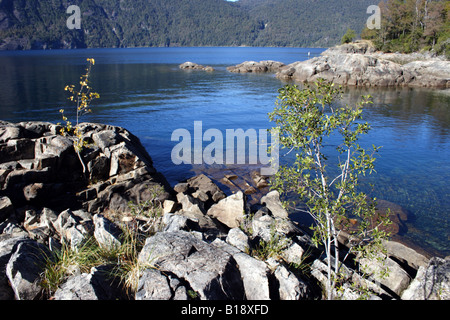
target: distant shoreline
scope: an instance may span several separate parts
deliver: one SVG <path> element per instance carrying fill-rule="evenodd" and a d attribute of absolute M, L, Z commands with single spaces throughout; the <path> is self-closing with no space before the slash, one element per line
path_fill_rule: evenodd
<path fill-rule="evenodd" d="M 57 51 L 61 51 L 65 50 L 69 51 L 92 50 L 97 50 L 126 49 L 140 49 L 163 48 L 167 49 L 172 48 L 226 48 L 270 48 L 281 49 L 285 48 L 298 49 L 318 49 L 325 50 L 333 47 L 314 47 L 284 46 L 217 46 L 213 45 L 209 46 L 205 45 L 203 46 L 148 46 L 126 47 L 97 47 L 75 48 L 53 48 L 45 49 L 41 48 L 31 49 L 21 49 L 9 50 L 0 48 L 0 53 L 5 52 L 36 52 Z"/>

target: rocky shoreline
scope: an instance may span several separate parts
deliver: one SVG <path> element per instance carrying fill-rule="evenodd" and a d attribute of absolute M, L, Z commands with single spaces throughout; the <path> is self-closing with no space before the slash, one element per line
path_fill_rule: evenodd
<path fill-rule="evenodd" d="M 277 78 L 284 80 L 290 80 L 302 83 L 314 82 L 321 78 L 340 85 L 362 87 L 394 87 L 398 86 L 409 87 L 423 87 L 450 88 L 450 62 L 443 57 L 438 57 L 423 53 L 402 54 L 377 52 L 373 47 L 370 42 L 361 40 L 356 42 L 337 46 L 326 50 L 320 56 L 304 61 L 300 61 L 285 65 L 281 62 L 271 61 L 263 61 L 259 62 L 247 61 L 235 66 L 226 68 L 231 72 L 245 73 L 254 72 L 274 72 Z"/>
<path fill-rule="evenodd" d="M 228 195 L 206 175 L 200 174 L 172 188 L 154 167 L 152 160 L 138 139 L 126 129 L 102 124 L 84 123 L 80 129 L 90 145 L 80 154 L 88 170 L 84 173 L 69 137 L 59 136 L 59 125 L 43 122 L 11 123 L 0 121 L 0 300 L 32 300 L 39 299 L 62 300 L 114 300 L 118 299 L 155 300 L 297 300 L 322 299 L 325 265 L 321 247 L 314 246 L 306 229 L 291 220 L 282 206 L 277 192 L 269 192 L 266 177 L 255 174 L 247 188 Z M 345 276 L 341 291 L 337 293 L 340 299 L 354 300 L 359 298 L 420 300 L 429 299 L 450 299 L 450 260 L 435 257 L 431 259 L 397 242 L 387 241 L 389 276 L 380 280 L 375 273 L 367 278 L 362 275 L 358 263 L 349 258 L 344 262 Z M 85 242 L 92 241 L 104 249 L 119 248 L 126 242 L 125 231 L 132 227 L 142 238 L 142 245 L 136 253 L 134 285 L 130 287 L 114 273 L 119 256 L 86 270 L 75 263 L 67 268 L 62 282 L 51 292 L 43 290 L 43 266 L 66 246 L 74 252 L 81 251 Z M 147 216 L 135 211 L 143 203 L 154 209 L 157 215 Z M 257 201 L 248 201 L 255 190 L 263 194 Z M 374 272 L 379 266 L 375 260 L 368 263 Z M 345 237 L 340 250 L 345 254 Z M 230 183 L 238 177 L 228 176 Z"/>

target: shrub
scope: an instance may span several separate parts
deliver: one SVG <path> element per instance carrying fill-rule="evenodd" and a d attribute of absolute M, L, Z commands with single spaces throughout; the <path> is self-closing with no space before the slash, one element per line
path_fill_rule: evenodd
<path fill-rule="evenodd" d="M 312 228 L 314 232 L 313 242 L 324 247 L 327 265 L 327 297 L 332 300 L 341 267 L 339 260 L 332 257 L 339 257 L 339 245 L 338 238 L 343 231 L 349 233 L 351 250 L 368 255 L 382 249 L 381 240 L 388 236 L 383 227 L 389 224 L 388 216 L 377 215 L 375 211 L 376 201 L 357 189 L 360 177 L 374 170 L 375 154 L 379 148 L 374 146 L 370 153 L 358 144 L 359 136 L 369 133 L 370 125 L 361 121 L 363 106 L 371 103 L 369 96 L 364 97 L 360 103 L 353 107 L 338 107 L 335 102 L 341 96 L 342 90 L 321 80 L 312 85 L 308 85 L 302 90 L 297 86 L 288 85 L 280 89 L 276 108 L 269 116 L 271 121 L 275 121 L 280 133 L 280 145 L 286 149 L 297 152 L 292 163 L 281 166 L 278 172 L 271 181 L 271 187 L 283 194 L 292 194 L 294 198 L 286 203 L 288 208 L 309 214 L 316 222 Z M 337 145 L 334 139 L 332 143 L 329 138 L 340 140 L 335 149 L 336 158 L 330 157 L 330 145 Z M 337 175 L 330 167 L 337 165 Z M 302 204 L 302 209 L 297 208 L 297 204 Z"/>
<path fill-rule="evenodd" d="M 84 115 L 92 112 L 90 105 L 93 100 L 101 97 L 98 93 L 91 91 L 92 89 L 89 85 L 89 79 L 92 67 L 95 65 L 95 61 L 92 57 L 87 59 L 88 64 L 86 70 L 86 74 L 83 74 L 80 78 L 80 88 L 77 92 L 74 85 L 67 85 L 64 90 L 67 91 L 72 95 L 67 99 L 76 105 L 76 116 L 75 127 L 72 123 L 65 115 L 65 109 L 59 109 L 63 120 L 67 124 L 61 129 L 60 133 L 65 136 L 69 134 L 74 138 L 74 148 L 77 154 L 83 168 L 83 173 L 86 173 L 86 167 L 81 157 L 80 153 L 88 144 L 83 138 L 82 133 L 79 126 L 80 122 L 80 118 Z"/>
<path fill-rule="evenodd" d="M 341 42 L 342 44 L 351 43 L 356 37 L 356 32 L 353 30 L 349 28 L 348 27 L 346 34 L 342 37 Z"/>

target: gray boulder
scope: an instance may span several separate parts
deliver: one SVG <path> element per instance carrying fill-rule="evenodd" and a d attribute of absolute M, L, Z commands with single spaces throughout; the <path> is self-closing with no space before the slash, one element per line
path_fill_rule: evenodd
<path fill-rule="evenodd" d="M 68 278 L 68 279 L 55 293 L 53 297 L 56 300 L 100 300 L 92 283 L 92 274 L 83 273 L 83 274 L 74 275 Z"/>
<path fill-rule="evenodd" d="M 10 259 L 15 247 L 21 242 L 25 241 L 29 241 L 29 237 L 22 235 L 14 235 L 0 234 L 0 300 L 14 300 L 14 292 L 10 285 L 6 272 L 6 267 Z"/>
<path fill-rule="evenodd" d="M 302 261 L 304 250 L 300 245 L 295 242 L 291 242 L 281 253 L 281 257 L 289 264 L 295 264 L 300 265 Z"/>
<path fill-rule="evenodd" d="M 266 214 L 263 210 L 259 210 L 254 216 L 251 221 L 251 225 L 253 233 L 253 237 L 259 237 L 268 243 L 272 238 L 276 236 L 286 240 L 288 235 L 297 233 L 297 229 L 295 227 L 289 219 L 284 219 Z"/>
<path fill-rule="evenodd" d="M 383 244 L 387 251 L 388 256 L 393 257 L 402 262 L 417 270 L 420 267 L 425 267 L 429 264 L 429 259 L 415 250 L 401 243 L 393 241 L 384 241 Z"/>
<path fill-rule="evenodd" d="M 59 222 L 59 226 L 61 233 L 57 232 L 54 226 L 57 222 L 58 216 L 54 211 L 48 208 L 43 208 L 40 210 L 25 210 L 25 218 L 23 224 L 23 228 L 27 231 L 29 236 L 33 239 L 38 241 L 42 243 L 48 243 L 50 237 L 55 236 L 56 238 L 60 238 L 67 235 L 68 230 L 61 228 L 61 219 Z M 67 210 L 61 216 L 62 220 L 68 214 Z M 67 239 L 70 242 L 70 235 Z M 75 222 L 71 225 L 75 227 Z M 64 227 L 66 227 L 71 224 L 69 224 Z"/>
<path fill-rule="evenodd" d="M 71 276 L 58 288 L 53 297 L 54 300 L 81 300 L 85 301 L 94 300 L 110 300 L 125 299 L 126 297 L 125 293 L 121 290 L 119 283 L 116 279 L 112 279 L 109 275 L 112 269 L 108 266 L 100 266 L 96 268 L 92 268 L 90 273 L 79 273 Z"/>
<path fill-rule="evenodd" d="M 228 233 L 226 240 L 226 242 L 240 250 L 240 251 L 245 252 L 250 249 L 250 244 L 248 236 L 239 228 L 232 228 Z"/>
<path fill-rule="evenodd" d="M 175 201 L 171 200 L 165 200 L 163 203 L 163 212 L 166 213 L 174 213 L 177 207 L 177 203 Z"/>
<path fill-rule="evenodd" d="M 281 218 L 287 218 L 288 216 L 288 212 L 284 209 L 280 200 L 280 195 L 278 191 L 275 190 L 268 193 L 268 194 L 261 198 L 261 204 L 265 204 L 265 206 L 269 209 L 273 216 Z"/>
<path fill-rule="evenodd" d="M 234 73 L 255 73 L 276 72 L 286 65 L 281 62 L 271 60 L 262 61 L 258 62 L 254 61 L 246 61 L 240 64 L 233 66 L 227 67 L 227 70 Z"/>
<path fill-rule="evenodd" d="M 57 217 L 56 220 L 53 221 L 52 224 L 54 228 L 60 235 L 64 237 L 66 232 L 65 231 L 77 225 L 78 222 L 76 216 L 72 213 L 73 212 L 69 209 L 62 211 Z"/>
<path fill-rule="evenodd" d="M 431 259 L 426 267 L 421 266 L 419 269 L 415 278 L 407 289 L 403 293 L 401 297 L 404 300 L 450 300 L 450 261 L 448 258 L 444 259 L 435 257 Z"/>
<path fill-rule="evenodd" d="M 31 240 L 19 241 L 7 264 L 6 269 L 6 273 L 17 300 L 35 300 L 40 294 L 42 289 L 40 285 L 41 276 L 40 276 L 44 266 L 45 258 L 51 254 L 46 246 L 42 245 L 35 241 Z"/>
<path fill-rule="evenodd" d="M 11 140 L 15 140 L 20 139 L 24 137 L 24 128 L 22 127 L 10 125 L 0 125 L 0 143 L 6 143 Z"/>
<path fill-rule="evenodd" d="M 116 130 L 111 129 L 105 130 L 107 129 L 97 132 L 93 133 L 92 136 L 92 140 L 94 141 L 95 145 L 99 147 L 102 151 L 103 152 L 109 152 L 105 149 L 111 147 L 121 142 L 122 142 L 123 139 L 117 134 Z"/>
<path fill-rule="evenodd" d="M 268 70 L 267 66 L 260 62 L 252 61 L 246 61 L 242 63 L 235 66 L 233 66 L 227 67 L 227 70 L 234 73 L 260 73 L 267 72 Z"/>
<path fill-rule="evenodd" d="M 373 258 L 362 258 L 359 262 L 363 270 L 375 280 L 388 288 L 397 295 L 400 296 L 405 289 L 407 289 L 411 281 L 409 274 L 396 262 L 392 259 L 388 257 L 378 255 Z M 384 275 L 384 270 L 388 269 L 387 275 Z"/>
<path fill-rule="evenodd" d="M 369 42 L 362 40 L 357 41 L 336 46 L 329 49 L 327 49 L 331 52 L 335 52 L 340 53 L 342 54 L 347 53 L 372 54 L 376 52 L 376 51 L 372 44 Z"/>
<path fill-rule="evenodd" d="M 188 300 L 186 289 L 177 278 L 172 275 L 167 276 L 162 274 L 160 271 L 153 269 L 145 269 L 139 280 L 138 287 L 136 291 L 135 298 L 137 300 Z"/>
<path fill-rule="evenodd" d="M 152 265 L 162 272 L 169 272 L 175 274 L 178 278 L 186 280 L 193 291 L 197 292 L 202 300 L 242 299 L 244 295 L 244 291 L 240 273 L 235 261 L 231 255 L 197 238 L 193 235 L 184 231 L 176 232 L 160 232 L 151 237 L 146 240 L 145 245 L 139 255 L 139 263 L 143 265 Z"/>
<path fill-rule="evenodd" d="M 208 210 L 207 214 L 212 217 L 217 219 L 224 224 L 230 228 L 238 228 L 243 221 L 245 213 L 245 200 L 244 195 L 240 190 L 237 193 L 219 201 L 218 203 L 214 205 Z"/>
<path fill-rule="evenodd" d="M 265 263 L 250 256 L 242 252 L 236 248 L 226 243 L 219 239 L 217 239 L 211 244 L 214 246 L 231 254 L 236 261 L 241 275 L 245 291 L 245 298 L 248 300 L 270 300 L 270 291 L 268 275 L 269 271 L 268 267 Z"/>
<path fill-rule="evenodd" d="M 312 298 L 312 294 L 311 293 L 308 285 L 297 277 L 291 272 L 287 268 L 280 264 L 276 268 L 274 272 L 275 281 L 280 301 L 281 300 L 308 300 Z"/>
<path fill-rule="evenodd" d="M 446 61 L 434 59 L 422 60 L 413 61 L 404 65 L 403 64 L 403 69 L 414 75 L 417 77 L 416 81 L 419 82 L 424 86 L 430 86 L 424 82 L 431 79 L 432 83 L 436 83 L 440 86 L 444 86 L 447 85 L 450 78 L 450 65 L 449 61 Z"/>
<path fill-rule="evenodd" d="M 50 231 L 49 237 L 54 235 L 62 241 L 70 245 L 72 249 L 76 249 L 86 239 L 93 234 L 93 223 L 91 215 L 83 210 L 79 210 L 73 212 L 69 209 L 63 211 L 55 218 L 56 214 L 49 209 L 44 208 L 41 212 L 39 226 L 45 228 Z"/>
<path fill-rule="evenodd" d="M 153 269 L 146 269 L 140 279 L 138 285 L 137 291 L 135 296 L 136 300 L 170 300 L 172 296 L 172 293 L 167 277 L 162 274 L 158 271 Z"/>
<path fill-rule="evenodd" d="M 168 213 L 165 213 L 163 217 L 164 230 L 162 231 L 173 232 L 183 230 L 187 227 L 188 218 L 185 216 Z"/>
<path fill-rule="evenodd" d="M 183 211 L 188 212 L 190 212 L 195 215 L 200 216 L 204 215 L 206 212 L 204 208 L 204 203 L 199 200 L 194 198 L 190 195 L 182 193 L 178 193 L 177 196 L 177 202 L 181 204 Z"/>
<path fill-rule="evenodd" d="M 14 139 L 16 140 L 11 139 L 4 143 L 0 143 L 0 158 L 4 163 L 26 159 L 33 159 L 35 156 L 35 141 L 28 139 L 22 138 L 24 139 Z"/>
<path fill-rule="evenodd" d="M 200 174 L 187 180 L 186 185 L 186 190 L 183 192 L 189 192 L 193 197 L 198 199 L 205 203 L 206 209 L 207 209 L 214 203 L 216 203 L 226 197 L 225 193 L 208 177 L 204 174 Z M 178 186 L 182 188 L 183 184 L 180 184 Z"/>
<path fill-rule="evenodd" d="M 268 242 L 270 241 L 275 231 L 275 219 L 269 215 L 255 215 L 251 223 L 252 228 L 254 237 L 259 237 L 265 241 Z"/>
<path fill-rule="evenodd" d="M 180 65 L 179 64 L 179 68 L 185 70 L 199 70 L 206 71 L 210 72 L 215 70 L 210 66 L 206 66 L 200 65 L 196 63 L 190 62 L 186 62 Z"/>
<path fill-rule="evenodd" d="M 120 247 L 121 243 L 120 238 L 122 233 L 119 227 L 118 227 L 112 222 L 101 215 L 98 214 L 93 216 L 94 228 L 95 226 L 94 236 L 98 243 L 100 247 L 108 248 L 111 249 Z"/>

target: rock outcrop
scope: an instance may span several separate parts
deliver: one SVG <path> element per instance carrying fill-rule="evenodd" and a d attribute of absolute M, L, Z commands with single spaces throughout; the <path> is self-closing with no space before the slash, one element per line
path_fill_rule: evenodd
<path fill-rule="evenodd" d="M 262 73 L 271 72 L 275 73 L 285 66 L 285 64 L 281 62 L 270 60 L 266 60 L 258 62 L 254 61 L 246 61 L 242 63 L 235 66 L 231 66 L 227 67 L 227 70 L 234 73 Z"/>
<path fill-rule="evenodd" d="M 410 285 L 407 290 L 404 291 L 401 298 L 405 300 L 450 300 L 450 262 L 449 258 L 443 259 L 435 257 L 430 260 L 428 265 L 420 267 L 415 278 Z"/>
<path fill-rule="evenodd" d="M 180 65 L 179 64 L 179 68 L 185 70 L 200 70 L 210 72 L 215 71 L 213 70 L 215 69 L 210 66 L 206 66 L 200 65 L 196 63 L 190 62 L 186 62 Z"/>
<path fill-rule="evenodd" d="M 246 199 L 250 196 L 241 191 L 226 195 L 208 176 L 201 174 L 178 184 L 172 189 L 152 165 L 151 159 L 135 136 L 121 128 L 96 124 L 82 124 L 83 134 L 93 144 L 81 154 L 88 170 L 83 172 L 70 138 L 58 135 L 58 126 L 43 122 L 14 124 L 2 122 L 0 130 L 1 175 L 0 208 L 0 299 L 110 300 L 119 299 L 154 300 L 287 300 L 320 299 L 326 270 L 322 248 L 315 246 L 310 236 L 301 226 L 290 220 L 281 204 L 279 194 L 272 192 L 251 203 Z M 448 260 L 434 258 L 430 260 L 413 250 L 395 242 L 387 242 L 387 263 L 391 271 L 387 278 L 379 278 L 380 263 L 378 259 L 369 260 L 343 261 L 343 290 L 336 293 L 340 299 L 358 299 L 363 294 L 373 299 L 448 299 L 449 275 Z M 61 280 L 52 286 L 43 275 L 62 251 L 68 256 L 84 250 L 87 244 L 103 252 L 91 267 L 70 260 Z M 265 178 L 253 175 L 254 183 L 266 188 Z M 363 261 L 366 266 L 364 275 L 360 266 Z M 341 251 L 346 255 L 344 242 Z"/>
<path fill-rule="evenodd" d="M 113 211 L 122 211 L 127 209 L 129 201 L 145 201 L 150 196 L 149 187 L 160 186 L 163 190 L 160 195 L 161 202 L 168 199 L 171 188 L 164 177 L 154 169 L 151 157 L 135 136 L 123 128 L 93 123 L 84 123 L 79 126 L 83 137 L 90 145 L 80 153 L 88 172 L 83 173 L 81 164 L 74 150 L 71 138 L 59 135 L 60 125 L 43 122 L 24 122 L 16 124 L 0 121 L 0 179 L 1 201 L 0 218 L 6 218 L 13 208 L 17 209 L 27 205 L 39 207 L 43 204 L 57 209 L 84 209 L 92 213 L 100 213 L 107 209 Z"/>
<path fill-rule="evenodd" d="M 352 86 L 377 87 L 400 86 L 435 87 L 450 88 L 450 61 L 435 57 L 429 57 L 425 60 L 419 61 L 411 61 L 417 56 L 406 57 L 398 55 L 378 53 L 366 42 L 358 42 L 351 44 L 347 44 L 328 49 L 319 56 L 306 61 L 295 62 L 282 68 L 276 75 L 279 79 L 292 80 L 304 83 L 316 81 L 321 78 L 337 84 Z"/>

